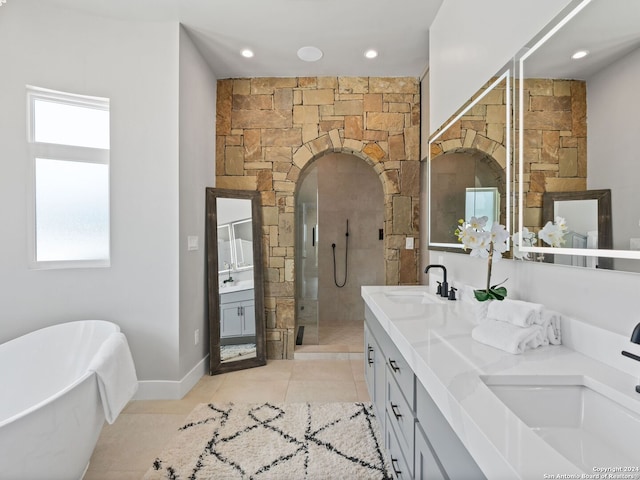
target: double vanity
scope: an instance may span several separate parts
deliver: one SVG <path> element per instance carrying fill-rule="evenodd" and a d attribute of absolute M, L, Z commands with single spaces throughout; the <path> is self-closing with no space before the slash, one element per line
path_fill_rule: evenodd
<path fill-rule="evenodd" d="M 608 362 L 581 353 L 572 345 L 579 337 L 587 344 L 591 342 L 606 344 L 597 332 L 581 326 L 573 319 L 563 319 L 562 327 L 570 345 L 548 346 L 515 355 L 475 342 L 470 336 L 475 323 L 473 300 L 449 301 L 432 293 L 424 286 L 409 287 L 373 286 L 361 288 L 365 304 L 365 366 L 368 389 L 380 423 L 395 476 L 400 479 L 447 478 L 531 479 L 552 478 L 640 478 L 640 457 L 636 441 L 640 433 L 640 396 L 635 390 L 638 378 Z M 614 348 L 609 354 L 618 361 L 621 353 Z"/>

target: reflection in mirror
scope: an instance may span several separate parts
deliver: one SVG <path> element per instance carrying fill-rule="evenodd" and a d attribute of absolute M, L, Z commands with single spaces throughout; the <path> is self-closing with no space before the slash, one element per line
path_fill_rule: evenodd
<path fill-rule="evenodd" d="M 261 242 L 252 240 L 261 238 L 260 196 L 258 192 L 228 190 L 207 188 L 207 228 L 210 346 L 210 373 L 214 374 L 266 364 L 264 310 L 261 251 Z"/>
<path fill-rule="evenodd" d="M 589 190 L 578 192 L 548 192 L 543 195 L 543 223 L 552 222 L 558 217 L 571 220 L 566 222 L 567 229 L 563 235 L 563 242 L 560 248 L 592 249 L 611 249 L 612 242 L 611 221 L 611 195 L 609 190 Z M 579 255 L 543 255 L 544 262 L 583 267 L 612 269 L 612 258 Z"/>
<path fill-rule="evenodd" d="M 516 128 L 522 148 L 518 149 L 519 167 L 519 231 L 524 227 L 537 233 L 547 219 L 543 214 L 543 198 L 546 193 L 579 192 L 590 190 L 610 190 L 612 229 L 609 249 L 600 241 L 597 249 L 578 246 L 559 249 L 542 244 L 522 248 L 526 253 L 571 255 L 566 264 L 593 266 L 594 262 L 576 256 L 601 257 L 595 262 L 602 269 L 604 256 L 614 259 L 610 268 L 640 272 L 640 259 L 640 205 L 635 200 L 635 191 L 640 173 L 640 165 L 635 160 L 637 137 L 637 106 L 640 102 L 640 91 L 637 87 L 637 80 L 640 76 L 640 2 L 633 0 L 606 1 L 594 0 L 573 3 L 578 5 L 562 20 L 551 25 L 527 46 L 519 59 L 518 88 L 518 112 Z M 587 56 L 575 60 L 570 57 L 579 50 L 588 51 Z M 567 214 L 566 221 L 569 230 L 579 219 Z"/>
<path fill-rule="evenodd" d="M 462 245 L 455 234 L 459 219 L 469 220 L 473 216 L 480 217 L 485 215 L 490 218 L 490 226 L 495 220 L 510 230 L 510 153 L 510 72 L 507 70 L 482 88 L 451 120 L 429 139 L 429 245 L 430 249 L 462 251 Z"/>
<path fill-rule="evenodd" d="M 236 268 L 239 270 L 249 269 L 253 267 L 253 246 L 252 223 L 251 219 L 249 219 L 238 222 L 232 224 L 236 258 Z"/>
<path fill-rule="evenodd" d="M 231 270 L 232 261 L 231 252 L 231 232 L 229 224 L 218 225 L 217 233 L 218 237 L 217 243 L 218 251 L 218 270 L 220 274 Z"/>

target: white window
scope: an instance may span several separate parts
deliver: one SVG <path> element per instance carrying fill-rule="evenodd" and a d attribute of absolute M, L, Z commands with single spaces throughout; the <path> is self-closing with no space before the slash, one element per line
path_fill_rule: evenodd
<path fill-rule="evenodd" d="M 31 87 L 27 87 L 28 109 L 28 137 L 32 176 L 30 219 L 30 245 L 31 265 L 36 268 L 56 268 L 109 266 L 110 260 L 109 195 L 109 99 L 83 96 Z"/>

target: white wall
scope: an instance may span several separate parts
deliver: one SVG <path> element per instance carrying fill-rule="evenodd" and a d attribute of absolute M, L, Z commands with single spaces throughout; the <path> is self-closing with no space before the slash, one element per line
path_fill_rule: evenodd
<path fill-rule="evenodd" d="M 637 84 L 640 77 L 640 48 L 632 52 L 589 79 L 587 83 L 588 131 L 587 144 L 588 160 L 588 189 L 601 189 L 610 188 L 612 192 L 612 219 L 614 235 L 614 249 L 630 249 L 630 238 L 640 238 L 640 204 L 637 200 L 638 196 L 638 180 L 640 176 L 640 164 L 637 153 L 638 132 L 640 132 L 640 119 L 638 115 L 638 105 L 640 105 L 640 91 Z M 633 260 L 614 259 L 614 265 L 627 270 L 640 271 L 640 262 Z M 623 167 L 625 174 L 620 174 Z"/>
<path fill-rule="evenodd" d="M 498 283 L 505 279 L 509 298 L 526 300 L 541 303 L 549 308 L 597 326 L 629 337 L 633 329 L 640 320 L 637 296 L 640 289 L 640 274 L 536 263 L 505 259 L 494 265 L 492 272 L 492 283 Z M 463 254 L 430 251 L 430 263 L 442 263 L 447 267 L 449 284 L 455 286 L 462 282 L 483 289 L 486 284 L 487 261 L 481 259 L 471 258 Z M 610 355 L 620 355 L 617 351 Z"/>
<path fill-rule="evenodd" d="M 434 132 L 470 98 L 479 88 L 512 59 L 519 49 L 567 5 L 571 0 L 444 0 L 430 29 L 429 40 L 430 116 L 430 132 Z"/>
<path fill-rule="evenodd" d="M 0 8 L 0 217 L 0 343 L 46 325 L 86 318 L 106 319 L 118 323 L 128 338 L 140 379 L 178 379 L 178 320 L 179 310 L 178 287 L 178 87 L 178 24 L 131 22 L 95 17 L 58 9 L 47 2 L 20 0 L 9 2 Z M 26 84 L 75 93 L 111 98 L 111 268 L 53 270 L 29 270 L 27 264 L 27 206 L 28 158 L 26 142 Z"/>
<path fill-rule="evenodd" d="M 431 123 L 432 131 L 457 110 L 474 91 L 532 36 L 568 2 L 541 1 L 511 2 L 507 0 L 494 0 L 490 2 L 459 1 L 445 0 L 432 27 L 430 35 L 431 55 L 430 73 Z M 629 335 L 640 319 L 637 303 L 637 293 L 640 289 L 640 278 L 639 274 L 507 260 L 494 264 L 492 280 L 496 283 L 508 278 L 505 285 L 509 292 L 509 297 L 543 303 L 550 308 L 622 335 Z M 461 254 L 430 251 L 429 263 L 444 263 L 448 269 L 449 281 L 453 286 L 461 282 L 482 288 L 486 285 L 486 260 L 477 259 Z M 626 79 L 618 79 L 632 86 L 639 73 L 636 68 Z M 633 136 L 619 144 L 620 149 L 634 149 Z M 597 154 L 589 144 L 589 158 Z M 463 14 L 459 9 L 461 2 L 468 8 Z M 638 103 L 626 100 L 630 109 Z M 611 129 L 617 133 L 616 124 L 612 122 Z M 615 142 L 606 142 L 608 147 Z M 620 355 L 617 351 L 610 355 Z"/>
<path fill-rule="evenodd" d="M 216 108 L 216 78 L 185 31 L 181 26 L 179 48 L 179 127 L 180 247 L 180 375 L 184 377 L 208 352 L 207 289 L 206 275 L 205 188 L 215 186 L 215 130 Z M 189 251 L 187 247 L 187 236 L 198 236 L 200 249 Z M 200 344 L 195 344 L 195 329 L 200 331 Z"/>

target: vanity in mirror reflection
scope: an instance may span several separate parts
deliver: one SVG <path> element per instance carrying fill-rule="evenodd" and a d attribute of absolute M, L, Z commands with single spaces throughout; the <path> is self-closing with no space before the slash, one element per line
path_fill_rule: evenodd
<path fill-rule="evenodd" d="M 527 45 L 518 59 L 516 130 L 518 134 L 519 186 L 519 230 L 539 231 L 547 221 L 553 219 L 550 212 L 555 208 L 564 208 L 566 199 L 552 198 L 562 195 L 573 195 L 574 206 L 585 205 L 564 214 L 568 232 L 583 230 L 584 240 L 578 236 L 566 237 L 562 249 L 539 242 L 522 250 L 535 253 L 535 258 L 555 258 L 554 263 L 640 272 L 640 205 L 636 200 L 636 187 L 640 173 L 640 165 L 637 161 L 637 107 L 640 103 L 640 91 L 637 87 L 637 80 L 640 76 L 640 2 L 629 0 L 610 2 L 603 0 L 572 2 L 570 13 L 550 25 Z M 609 213 L 598 208 L 597 216 L 591 216 L 591 227 L 583 228 L 579 212 L 594 208 L 593 197 L 589 198 L 590 192 L 610 191 Z M 596 242 L 593 227 L 594 220 L 599 224 Z M 559 263 L 559 253 L 568 257 Z"/>
<path fill-rule="evenodd" d="M 207 188 L 206 193 L 207 221 L 207 239 L 210 347 L 210 373 L 214 374 L 266 364 L 264 308 L 262 273 L 260 192 Z"/>

